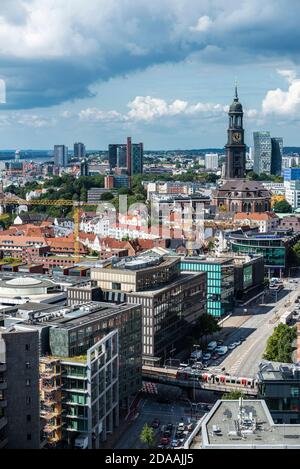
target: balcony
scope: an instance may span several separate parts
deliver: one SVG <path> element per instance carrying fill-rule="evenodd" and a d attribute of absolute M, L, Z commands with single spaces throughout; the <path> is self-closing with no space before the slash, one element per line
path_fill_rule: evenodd
<path fill-rule="evenodd" d="M 7 389 L 7 382 L 5 381 L 0 381 L 0 390 L 4 390 Z"/>
<path fill-rule="evenodd" d="M 0 430 L 6 426 L 8 422 L 6 417 L 1 417 L 0 420 Z"/>
<path fill-rule="evenodd" d="M 6 363 L 0 363 L 0 372 L 5 372 L 6 370 Z"/>

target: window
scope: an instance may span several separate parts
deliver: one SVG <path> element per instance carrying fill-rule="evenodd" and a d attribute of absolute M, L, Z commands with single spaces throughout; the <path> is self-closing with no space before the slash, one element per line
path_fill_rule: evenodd
<path fill-rule="evenodd" d="M 27 441 L 31 441 L 31 435 L 29 432 L 27 435 Z"/>
<path fill-rule="evenodd" d="M 26 398 L 26 405 L 32 404 L 31 403 L 31 398 L 32 397 L 28 396 Z"/>
<path fill-rule="evenodd" d="M 121 283 L 113 282 L 112 283 L 112 289 L 115 290 L 121 290 Z"/>
<path fill-rule="evenodd" d="M 30 386 L 31 384 L 31 380 L 28 378 L 26 378 L 26 383 L 25 381 L 26 386 Z"/>
<path fill-rule="evenodd" d="M 29 422 L 31 422 L 31 416 L 29 413 L 26 417 L 26 421 Z"/>
<path fill-rule="evenodd" d="M 28 351 L 30 350 L 30 344 L 25 344 L 25 350 Z"/>
<path fill-rule="evenodd" d="M 26 364 L 26 369 L 30 369 L 31 367 L 31 366 L 30 362 L 26 362 L 25 366 Z"/>

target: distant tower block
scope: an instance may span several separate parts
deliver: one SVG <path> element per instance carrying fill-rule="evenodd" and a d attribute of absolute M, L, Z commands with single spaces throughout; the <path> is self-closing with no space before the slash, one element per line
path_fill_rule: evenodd
<path fill-rule="evenodd" d="M 20 160 L 20 150 L 16 150 L 15 155 L 15 160 L 18 161 Z"/>

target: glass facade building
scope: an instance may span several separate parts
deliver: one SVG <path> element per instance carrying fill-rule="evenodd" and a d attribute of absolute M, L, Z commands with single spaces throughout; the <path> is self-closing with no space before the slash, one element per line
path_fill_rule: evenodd
<path fill-rule="evenodd" d="M 255 173 L 259 174 L 263 173 L 267 174 L 271 174 L 272 147 L 270 132 L 253 132 L 254 146 L 254 166 L 253 168 Z"/>
<path fill-rule="evenodd" d="M 285 232 L 281 234 L 271 233 L 262 234 L 256 232 L 240 233 L 234 232 L 229 234 L 228 240 L 234 253 L 243 254 L 262 254 L 264 258 L 265 267 L 268 271 L 269 275 L 274 274 L 282 274 L 288 266 L 288 256 L 290 247 L 298 241 L 300 237 L 300 235 L 292 232 Z"/>
<path fill-rule="evenodd" d="M 232 259 L 220 260 L 222 259 L 210 259 L 204 260 L 196 258 L 186 258 L 181 261 L 181 271 L 196 272 L 207 272 L 207 313 L 213 315 L 211 316 L 220 317 L 232 312 L 234 300 L 234 267 Z"/>
<path fill-rule="evenodd" d="M 254 146 L 254 165 L 253 170 L 258 174 L 265 173 L 263 174 L 281 175 L 282 166 L 283 148 L 283 139 L 279 137 L 271 137 L 270 132 L 266 131 L 266 132 L 253 132 Z"/>

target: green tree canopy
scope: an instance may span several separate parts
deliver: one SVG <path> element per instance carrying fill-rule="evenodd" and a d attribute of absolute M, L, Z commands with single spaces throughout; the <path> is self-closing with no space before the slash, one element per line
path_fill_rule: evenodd
<path fill-rule="evenodd" d="M 149 449 L 155 446 L 155 439 L 154 432 L 153 428 L 152 428 L 147 424 L 145 424 L 142 431 L 140 435 L 140 440 L 142 443 L 147 445 Z"/>
<path fill-rule="evenodd" d="M 273 208 L 274 212 L 279 213 L 290 213 L 292 212 L 292 208 L 290 204 L 285 200 L 280 201 L 276 202 Z"/>
<path fill-rule="evenodd" d="M 104 201 L 108 201 L 114 199 L 114 195 L 110 192 L 104 192 L 101 196 L 101 200 Z"/>
<path fill-rule="evenodd" d="M 293 350 L 292 342 L 296 339 L 297 335 L 295 327 L 290 327 L 284 324 L 279 324 L 274 330 L 273 334 L 269 337 L 266 349 L 263 358 L 267 360 L 278 362 L 291 363 L 292 361 L 292 354 Z"/>

